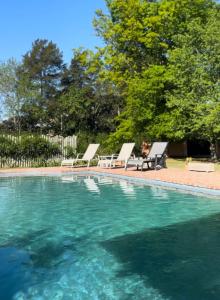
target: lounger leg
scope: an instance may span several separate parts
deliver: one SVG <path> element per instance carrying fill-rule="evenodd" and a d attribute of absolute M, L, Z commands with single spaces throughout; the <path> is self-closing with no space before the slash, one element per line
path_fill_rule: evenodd
<path fill-rule="evenodd" d="M 128 164 L 128 160 L 126 160 L 125 163 L 125 170 L 127 170 Z"/>
<path fill-rule="evenodd" d="M 76 166 L 77 160 L 77 159 L 72 162 L 72 166 L 70 167 L 74 168 L 75 164 Z"/>

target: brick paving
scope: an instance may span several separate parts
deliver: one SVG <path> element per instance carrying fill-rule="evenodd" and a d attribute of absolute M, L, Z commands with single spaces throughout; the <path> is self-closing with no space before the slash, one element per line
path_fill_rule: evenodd
<path fill-rule="evenodd" d="M 213 189 L 220 189 L 220 172 L 204 173 L 206 172 L 197 172 L 185 170 L 174 168 L 163 169 L 158 171 L 151 170 L 143 171 L 144 172 L 138 171 L 134 168 L 130 168 L 126 171 L 122 168 L 108 169 L 104 169 L 96 167 L 89 167 L 91 168 L 84 167 L 79 168 L 57 167 L 49 167 L 45 168 L 27 168 L 5 169 L 0 169 L 0 175 L 4 175 L 16 173 L 25 173 L 29 175 L 35 174 L 44 175 L 56 173 L 62 174 L 67 172 L 78 171 L 93 171 L 111 174 L 115 174 L 134 177 L 138 178 L 147 179 L 158 180 L 166 182 L 182 184 L 189 185 L 197 187 L 203 187 Z"/>

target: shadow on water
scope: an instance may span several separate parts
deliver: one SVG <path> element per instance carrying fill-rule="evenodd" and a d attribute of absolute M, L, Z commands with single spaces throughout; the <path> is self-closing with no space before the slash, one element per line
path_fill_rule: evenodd
<path fill-rule="evenodd" d="M 3 245 L 0 245 L 0 299 L 5 300 L 12 300 L 14 295 L 20 291 L 24 292 L 34 283 L 32 279 L 37 277 L 32 275 L 38 273 L 41 281 L 44 279 L 44 273 L 47 277 L 49 272 L 53 273 L 55 268 L 61 263 L 66 262 L 68 263 L 68 260 L 74 261 L 76 254 L 76 245 L 84 241 L 85 237 L 79 238 L 75 238 L 71 236 L 65 237 L 61 240 L 46 242 L 45 237 L 50 234 L 49 230 L 42 230 L 31 232 L 23 236 L 7 240 Z"/>
<path fill-rule="evenodd" d="M 3 245 L 0 245 L 1 248 L 1 246 L 16 245 L 16 247 L 23 247 L 29 245 L 31 242 L 39 240 L 43 240 L 41 239 L 45 236 L 44 235 L 48 234 L 49 230 L 43 229 L 41 230 L 31 231 L 19 237 L 12 236 L 14 237 L 10 238 L 6 241 L 5 241 Z"/>
<path fill-rule="evenodd" d="M 220 214 L 217 214 L 187 222 L 183 222 L 165 227 L 149 229 L 138 233 L 126 235 L 102 242 L 102 246 L 116 257 L 121 265 L 121 269 L 117 275 L 122 277 L 137 274 L 141 276 L 146 284 L 151 286 L 159 291 L 163 297 L 174 300 L 214 300 L 220 299 Z"/>
<path fill-rule="evenodd" d="M 26 280 L 24 265 L 29 262 L 29 258 L 28 254 L 24 251 L 19 250 L 14 247 L 1 247 L 0 250 L 0 299 L 9 300 L 13 299 L 13 296 L 24 287 Z"/>

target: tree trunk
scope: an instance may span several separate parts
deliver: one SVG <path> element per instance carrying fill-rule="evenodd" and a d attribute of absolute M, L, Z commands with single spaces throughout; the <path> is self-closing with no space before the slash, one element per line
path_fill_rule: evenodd
<path fill-rule="evenodd" d="M 214 160 L 218 159 L 217 158 L 216 144 L 215 141 L 211 141 L 210 144 L 211 159 Z"/>

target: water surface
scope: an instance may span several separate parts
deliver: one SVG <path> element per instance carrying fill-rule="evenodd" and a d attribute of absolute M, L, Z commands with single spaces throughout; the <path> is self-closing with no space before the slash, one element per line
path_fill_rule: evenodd
<path fill-rule="evenodd" d="M 0 299 L 8 300 L 21 299 L 35 300 L 76 299 L 118 299 L 122 300 L 143 299 L 181 299 L 185 300 L 196 299 L 220 299 L 220 200 L 152 187 L 148 187 L 102 177 L 82 177 L 69 175 L 61 177 L 27 177 L 3 178 L 0 182 Z"/>

